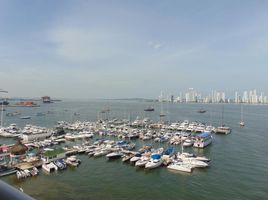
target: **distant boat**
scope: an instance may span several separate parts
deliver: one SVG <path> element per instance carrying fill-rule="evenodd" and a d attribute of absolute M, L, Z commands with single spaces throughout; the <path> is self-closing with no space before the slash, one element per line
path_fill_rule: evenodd
<path fill-rule="evenodd" d="M 205 113 L 207 111 L 205 110 L 201 109 L 196 112 L 200 113 Z"/>
<path fill-rule="evenodd" d="M 227 126 L 225 126 L 223 122 L 224 116 L 224 106 L 222 103 L 222 111 L 221 124 L 220 126 L 216 128 L 214 132 L 217 133 L 223 134 L 227 134 L 231 133 L 231 128 Z"/>
<path fill-rule="evenodd" d="M 144 109 L 144 111 L 154 111 L 155 109 L 151 106 L 147 107 L 149 108 Z"/>
<path fill-rule="evenodd" d="M 0 105 L 9 105 L 9 102 L 5 100 L 5 101 L 0 102 Z"/>
<path fill-rule="evenodd" d="M 241 119 L 239 123 L 239 124 L 241 127 L 245 126 L 245 123 L 243 119 L 243 106 L 241 103 Z"/>
<path fill-rule="evenodd" d="M 31 117 L 29 116 L 24 116 L 20 117 L 20 119 L 31 119 Z"/>

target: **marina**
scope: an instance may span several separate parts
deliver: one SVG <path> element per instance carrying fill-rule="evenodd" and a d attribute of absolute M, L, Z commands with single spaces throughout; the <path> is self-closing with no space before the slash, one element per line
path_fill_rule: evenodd
<path fill-rule="evenodd" d="M 117 193 L 109 192 L 119 198 L 126 196 L 117 189 L 121 188 L 128 191 L 127 197 L 131 192 L 131 188 L 121 185 L 126 182 L 131 185 L 138 183 L 136 178 L 144 180 L 141 185 L 156 183 L 164 175 L 163 183 L 168 184 L 168 190 L 182 195 L 179 188 L 174 188 L 174 183 L 182 185 L 181 178 L 190 180 L 188 181 L 200 182 L 199 177 L 206 177 L 206 184 L 213 188 L 211 184 L 216 182 L 211 180 L 212 176 L 217 176 L 221 185 L 224 181 L 218 171 L 224 169 L 230 172 L 234 168 L 227 166 L 222 166 L 221 163 L 230 159 L 230 155 L 235 159 L 236 154 L 228 154 L 227 147 L 234 150 L 239 146 L 233 143 L 235 139 L 239 141 L 246 136 L 244 132 L 237 124 L 237 119 L 232 123 L 225 116 L 226 122 L 233 129 L 229 135 L 215 134 L 216 126 L 221 123 L 221 111 L 213 112 L 219 119 L 213 122 L 204 113 L 204 119 L 197 113 L 194 105 L 182 105 L 178 111 L 174 108 L 176 112 L 184 109 L 188 110 L 183 118 L 178 115 L 170 122 L 160 123 L 157 113 L 139 117 L 133 116 L 131 121 L 120 117 L 124 112 L 119 111 L 118 116 L 110 116 L 108 121 L 96 120 L 96 116 L 82 118 L 87 113 L 95 113 L 90 110 L 86 112 L 76 110 L 72 113 L 78 112 L 81 114 L 71 121 L 67 120 L 72 114 L 65 111 L 66 107 L 71 110 L 67 105 L 77 104 L 76 107 L 94 104 L 101 111 L 102 102 L 93 102 L 82 104 L 71 102 L 63 102 L 59 104 L 49 104 L 49 108 L 41 106 L 39 112 L 47 113 L 47 109 L 53 109 L 53 115 L 58 115 L 54 122 L 51 118 L 46 118 L 46 123 L 34 123 L 35 117 L 30 119 L 34 126 L 22 121 L 4 117 L 4 124 L 10 124 L 6 121 L 12 122 L 10 130 L 15 129 L 19 132 L 25 134 L 24 138 L 28 135 L 42 136 L 43 132 L 49 134 L 36 140 L 28 138 L 24 145 L 31 149 L 42 149 L 49 152 L 62 148 L 61 153 L 57 153 L 53 160 L 49 160 L 43 157 L 43 164 L 33 155 L 27 155 L 24 162 L 17 166 L 17 173 L 2 177 L 4 180 L 16 187 L 22 187 L 26 193 L 38 199 L 38 194 L 28 189 L 30 182 L 54 182 L 63 191 L 73 184 L 81 185 L 87 185 L 96 189 L 92 182 L 97 182 L 101 186 L 116 189 Z M 200 140 L 209 129 L 212 136 L 212 142 L 204 148 L 198 148 L 194 147 L 195 142 Z M 115 173 L 120 176 L 120 183 L 116 186 L 107 182 L 100 183 L 99 179 L 114 178 Z M 1 143 L 14 144 L 18 135 L 14 137 L 1 137 Z M 116 102 L 110 106 L 110 115 L 118 109 L 120 103 Z M 143 112 L 144 103 L 130 103 Z M 89 189 L 96 199 L 103 196 Z M 57 194 L 52 192 L 47 198 L 56 198 Z M 59 185 L 64 179 L 66 186 Z M 243 154 L 239 154 L 239 159 L 243 158 Z M 82 179 L 83 175 L 90 179 Z M 156 107 L 156 112 L 161 110 L 160 104 L 158 111 Z M 133 179 L 130 183 L 127 177 Z M 236 117 L 240 117 L 239 110 Z M 242 159 L 242 163 L 248 161 Z M 71 188 L 75 191 L 79 188 Z M 145 190 L 139 190 L 146 194 Z M 122 105 L 127 104 L 120 101 Z M 250 134 L 245 137 L 252 137 Z M 41 192 L 37 187 L 40 196 Z M 27 164 L 27 161 L 33 164 Z M 238 175 L 233 174 L 236 178 Z M 85 119 L 93 119 L 88 121 Z"/>

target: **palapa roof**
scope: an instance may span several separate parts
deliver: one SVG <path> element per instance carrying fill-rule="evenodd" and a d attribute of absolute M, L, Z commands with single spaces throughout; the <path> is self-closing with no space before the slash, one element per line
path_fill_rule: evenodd
<path fill-rule="evenodd" d="M 16 144 L 10 148 L 9 152 L 10 152 L 15 155 L 21 155 L 25 154 L 28 149 L 28 147 L 26 145 L 22 144 L 21 140 L 18 140 Z"/>

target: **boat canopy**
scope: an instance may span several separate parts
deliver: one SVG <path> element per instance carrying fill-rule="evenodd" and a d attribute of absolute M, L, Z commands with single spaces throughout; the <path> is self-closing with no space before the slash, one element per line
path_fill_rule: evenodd
<path fill-rule="evenodd" d="M 152 154 L 151 157 L 153 159 L 160 159 L 161 157 L 161 155 L 159 154 Z"/>
<path fill-rule="evenodd" d="M 204 138 L 210 136 L 211 133 L 209 132 L 205 132 L 198 134 L 197 137 L 201 137 Z"/>
<path fill-rule="evenodd" d="M 169 155 L 173 153 L 174 153 L 174 147 L 169 147 L 165 150 L 164 154 L 167 155 Z"/>

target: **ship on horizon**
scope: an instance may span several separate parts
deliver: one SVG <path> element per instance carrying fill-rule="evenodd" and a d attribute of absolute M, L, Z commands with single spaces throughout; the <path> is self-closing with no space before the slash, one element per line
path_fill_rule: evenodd
<path fill-rule="evenodd" d="M 144 111 L 154 111 L 155 109 L 151 106 L 147 107 L 149 108 L 144 109 Z"/>

